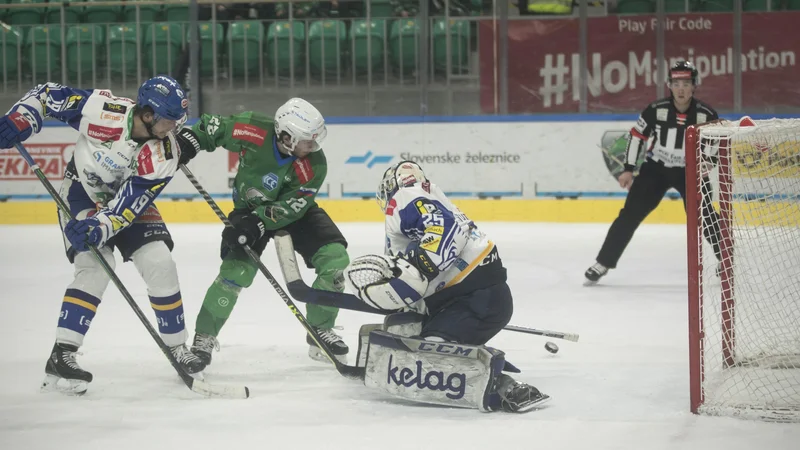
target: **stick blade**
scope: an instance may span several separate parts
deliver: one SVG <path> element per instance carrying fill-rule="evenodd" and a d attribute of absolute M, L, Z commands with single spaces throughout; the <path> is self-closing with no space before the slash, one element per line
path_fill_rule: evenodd
<path fill-rule="evenodd" d="M 249 398 L 249 388 L 245 386 L 236 386 L 214 385 L 198 380 L 194 380 L 190 388 L 194 392 L 207 397 L 215 397 L 233 399 L 245 399 Z"/>

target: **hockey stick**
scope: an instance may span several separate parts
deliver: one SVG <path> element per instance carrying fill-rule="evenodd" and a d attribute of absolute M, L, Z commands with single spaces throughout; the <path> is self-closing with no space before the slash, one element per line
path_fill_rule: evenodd
<path fill-rule="evenodd" d="M 324 291 L 311 288 L 303 281 L 295 255 L 291 237 L 287 234 L 275 236 L 275 243 L 279 261 L 288 289 L 292 296 L 299 301 L 310 304 L 314 304 L 383 315 L 387 315 L 394 312 L 371 307 L 354 295 L 343 293 Z M 577 342 L 579 338 L 578 334 L 544 330 L 512 325 L 506 325 L 505 330 L 531 334 Z"/>
<path fill-rule="evenodd" d="M 114 271 L 100 253 L 94 245 L 88 248 L 118 289 L 150 335 L 165 355 L 182 380 L 192 391 L 205 396 L 216 396 L 230 398 L 249 398 L 249 389 L 245 386 L 238 387 L 228 386 L 215 386 L 194 378 L 185 371 L 180 365 L 125 287 Z M 22 144 L 16 143 L 15 147 L 55 201 L 59 209 L 70 219 L 75 219 L 68 206 L 61 197 Z"/>
<path fill-rule="evenodd" d="M 283 289 L 278 282 L 261 261 L 260 256 L 247 245 L 241 246 L 247 254 L 258 267 L 260 271 L 267 279 L 296 318 L 303 326 L 325 355 L 332 363 L 340 374 L 351 379 L 363 380 L 365 376 L 365 368 L 346 365 L 337 359 L 325 341 L 319 336 Z M 181 170 L 219 218 L 223 222 L 226 227 L 232 227 L 232 225 L 226 216 L 188 168 L 184 165 L 180 165 Z M 285 231 L 279 231 L 276 236 L 281 235 Z"/>

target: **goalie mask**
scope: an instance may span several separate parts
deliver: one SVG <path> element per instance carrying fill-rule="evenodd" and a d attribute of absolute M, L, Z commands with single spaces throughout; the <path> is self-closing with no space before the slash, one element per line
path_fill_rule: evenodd
<path fill-rule="evenodd" d="M 390 167 L 385 171 L 377 191 L 376 196 L 379 205 L 385 214 L 389 202 L 394 195 L 400 188 L 409 187 L 421 182 L 427 182 L 428 180 L 421 168 L 417 163 L 405 160 L 398 163 Z"/>

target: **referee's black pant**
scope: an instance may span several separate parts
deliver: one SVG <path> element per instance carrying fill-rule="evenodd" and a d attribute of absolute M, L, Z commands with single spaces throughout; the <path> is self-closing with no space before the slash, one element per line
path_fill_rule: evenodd
<path fill-rule="evenodd" d="M 623 207 L 617 219 L 612 223 L 596 261 L 608 268 L 615 268 L 621 256 L 639 225 L 659 204 L 670 187 L 678 191 L 686 208 L 685 191 L 685 167 L 666 167 L 662 164 L 648 158 L 641 166 L 639 175 L 635 177 Z M 720 241 L 719 214 L 714 210 L 711 200 L 711 187 L 708 179 L 704 177 L 701 189 L 703 193 L 701 204 L 704 236 L 713 247 L 716 257 L 720 259 Z"/>

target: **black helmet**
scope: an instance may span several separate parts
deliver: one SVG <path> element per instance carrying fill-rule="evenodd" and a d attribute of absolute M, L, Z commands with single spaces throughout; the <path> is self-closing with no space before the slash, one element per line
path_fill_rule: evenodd
<path fill-rule="evenodd" d="M 696 67 L 690 62 L 683 60 L 678 61 L 669 69 L 668 82 L 672 82 L 673 80 L 690 79 L 693 85 L 697 85 L 698 71 Z"/>

